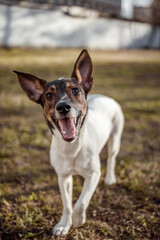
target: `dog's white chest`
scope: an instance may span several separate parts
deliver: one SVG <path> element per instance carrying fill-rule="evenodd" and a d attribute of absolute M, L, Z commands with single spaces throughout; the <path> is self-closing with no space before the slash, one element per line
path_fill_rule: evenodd
<path fill-rule="evenodd" d="M 91 160 L 93 155 L 92 149 L 80 147 L 79 143 L 68 144 L 66 142 L 66 150 L 64 150 L 64 145 L 62 148 L 61 146 L 61 151 L 56 151 L 57 147 L 53 137 L 50 155 L 51 155 L 51 163 L 57 173 L 61 173 L 63 175 L 79 175 L 84 176 L 90 172 L 95 168 L 93 161 Z"/>

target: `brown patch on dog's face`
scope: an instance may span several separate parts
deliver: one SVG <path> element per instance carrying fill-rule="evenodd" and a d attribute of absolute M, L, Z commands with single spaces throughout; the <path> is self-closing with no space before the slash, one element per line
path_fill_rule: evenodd
<path fill-rule="evenodd" d="M 53 116 L 55 107 L 57 91 L 56 92 L 56 88 L 54 85 L 52 86 L 46 91 L 44 91 L 42 99 L 42 104 L 44 112 L 44 115 L 51 130 L 53 132 L 54 127 L 54 123 L 51 116 Z"/>
<path fill-rule="evenodd" d="M 72 79 L 62 79 L 60 80 L 56 80 L 52 82 L 47 83 L 45 90 L 42 97 L 42 105 L 44 110 L 44 114 L 46 119 L 49 126 L 52 130 L 56 127 L 60 132 L 65 140 L 70 142 L 74 140 L 78 137 L 79 131 L 82 125 L 85 116 L 87 112 L 86 94 L 85 93 L 82 87 L 76 80 Z M 75 126 L 74 127 L 72 122 L 72 128 L 75 128 L 74 133 L 70 134 L 72 136 L 65 136 L 64 131 L 64 126 L 61 127 L 61 122 L 65 120 L 65 121 L 69 121 L 69 119 L 74 119 L 73 121 Z M 65 113 L 59 113 L 56 108 L 59 103 L 61 103 L 62 102 L 67 103 L 69 104 L 71 108 L 69 112 Z M 65 123 L 68 124 L 70 123 Z"/>
<path fill-rule="evenodd" d="M 71 100 L 76 108 L 81 110 L 83 118 L 85 115 L 87 110 L 86 97 L 85 93 L 81 85 L 76 82 L 73 80 L 71 80 L 75 83 L 69 82 L 67 82 L 66 85 L 66 91 Z M 78 89 L 78 93 L 77 91 Z"/>

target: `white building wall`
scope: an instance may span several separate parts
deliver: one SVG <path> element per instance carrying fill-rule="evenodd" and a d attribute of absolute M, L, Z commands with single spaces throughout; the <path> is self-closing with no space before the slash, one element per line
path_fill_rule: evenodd
<path fill-rule="evenodd" d="M 136 48 L 145 47 L 148 42 L 152 27 L 149 24 L 135 23 L 124 21 L 113 20 L 104 18 L 75 18 L 65 15 L 59 11 L 53 11 L 29 9 L 0 5 L 0 45 L 10 47 L 20 46 L 21 47 L 25 46 L 40 47 L 82 47 L 102 49 Z M 149 43 L 149 47 L 155 48 L 159 47 L 160 31 L 155 30 L 154 37 L 152 43 Z"/>

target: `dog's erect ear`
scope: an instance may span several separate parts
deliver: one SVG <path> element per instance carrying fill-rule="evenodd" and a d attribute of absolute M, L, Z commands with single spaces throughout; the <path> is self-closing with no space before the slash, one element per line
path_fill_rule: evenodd
<path fill-rule="evenodd" d="M 73 72 L 71 76 L 72 78 L 76 78 L 76 79 L 81 85 L 87 94 L 89 92 L 93 84 L 93 67 L 91 59 L 87 50 L 85 48 L 80 54 L 74 66 Z"/>
<path fill-rule="evenodd" d="M 44 91 L 45 85 L 47 82 L 44 80 L 37 77 L 33 75 L 21 72 L 16 71 L 12 71 L 15 72 L 17 74 L 19 82 L 22 88 L 25 92 L 31 101 L 38 103 L 41 103 L 41 97 Z"/>

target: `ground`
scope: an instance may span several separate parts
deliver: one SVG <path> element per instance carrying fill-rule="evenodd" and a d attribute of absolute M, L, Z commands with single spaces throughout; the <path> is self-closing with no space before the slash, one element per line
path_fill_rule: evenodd
<path fill-rule="evenodd" d="M 80 228 L 71 230 L 67 236 L 58 239 L 75 240 L 88 239 L 107 240 L 160 239 L 160 132 L 160 51 L 90 51 L 94 65 L 94 87 L 92 92 L 104 94 L 113 97 L 121 104 L 125 117 L 125 126 L 120 154 L 117 160 L 116 172 L 117 183 L 109 187 L 104 184 L 105 168 L 107 156 L 107 147 L 103 149 L 101 156 L 102 166 L 102 175 L 98 186 L 87 211 L 87 222 Z M 59 49 L 55 50 L 49 49 L 0 49 L 0 166 L 0 239 L 5 240 L 34 239 L 48 240 L 53 238 L 51 234 L 52 227 L 59 221 L 62 210 L 61 200 L 57 183 L 57 177 L 53 169 L 50 165 L 49 154 L 49 147 L 51 140 L 51 134 L 44 120 L 41 107 L 29 101 L 19 86 L 16 75 L 11 71 L 18 70 L 34 74 L 51 81 L 59 77 L 70 77 L 74 62 L 81 49 Z M 80 193 L 83 180 L 79 177 L 74 177 L 74 194 L 73 201 L 75 202 Z"/>

